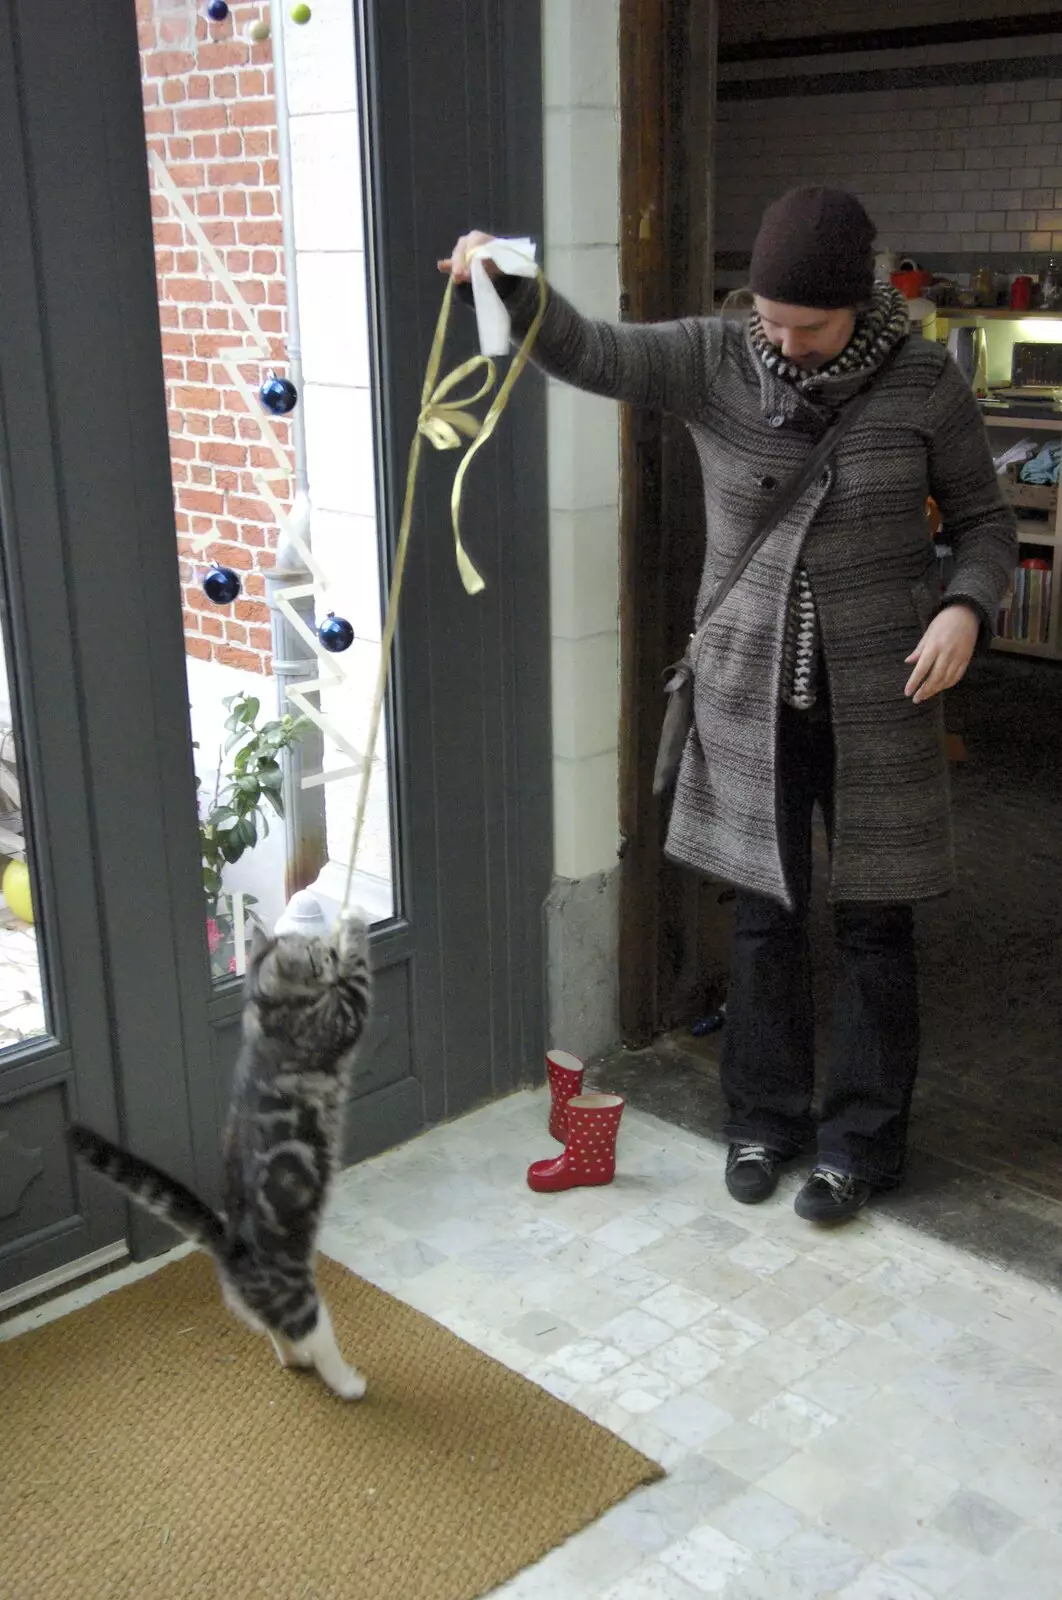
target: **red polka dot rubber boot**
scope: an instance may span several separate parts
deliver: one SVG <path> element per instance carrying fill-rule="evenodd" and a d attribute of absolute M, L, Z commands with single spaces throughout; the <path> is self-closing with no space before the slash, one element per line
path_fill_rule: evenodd
<path fill-rule="evenodd" d="M 549 1050 L 546 1057 L 548 1079 L 551 1096 L 548 1130 L 551 1136 L 561 1144 L 566 1143 L 567 1135 L 566 1107 L 572 1097 L 581 1094 L 585 1069 L 582 1061 L 577 1057 L 563 1050 Z"/>
<path fill-rule="evenodd" d="M 596 1093 L 576 1096 L 567 1102 L 567 1143 L 564 1152 L 555 1159 L 535 1162 L 528 1168 L 527 1179 L 529 1187 L 536 1192 L 554 1192 L 575 1187 L 607 1185 L 614 1179 L 616 1142 L 625 1101 L 620 1096 Z"/>

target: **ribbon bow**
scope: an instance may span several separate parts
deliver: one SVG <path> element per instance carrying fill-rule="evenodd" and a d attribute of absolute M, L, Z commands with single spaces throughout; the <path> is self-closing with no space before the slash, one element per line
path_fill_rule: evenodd
<path fill-rule="evenodd" d="M 471 440 L 478 438 L 482 425 L 481 420 L 467 409 L 481 400 L 493 389 L 496 379 L 495 364 L 490 358 L 478 356 L 468 360 L 444 378 L 423 406 L 418 419 L 417 429 L 438 451 L 460 448 L 462 435 Z M 446 397 L 467 378 L 471 378 L 480 368 L 484 371 L 483 383 L 475 393 L 447 402 Z"/>

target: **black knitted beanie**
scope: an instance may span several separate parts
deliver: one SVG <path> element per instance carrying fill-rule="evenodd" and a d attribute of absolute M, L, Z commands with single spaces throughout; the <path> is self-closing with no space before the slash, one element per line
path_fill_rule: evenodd
<path fill-rule="evenodd" d="M 848 192 L 824 188 L 795 188 L 769 207 L 764 215 L 752 254 L 750 284 L 753 293 L 772 302 L 817 309 L 834 309 L 859 306 L 870 298 L 873 287 L 873 246 L 876 229 L 860 201 Z"/>

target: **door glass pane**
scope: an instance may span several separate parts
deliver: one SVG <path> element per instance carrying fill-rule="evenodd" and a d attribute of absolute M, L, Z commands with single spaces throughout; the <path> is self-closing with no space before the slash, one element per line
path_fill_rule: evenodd
<path fill-rule="evenodd" d="M 3 631 L 0 627 L 0 1050 L 9 1050 L 29 1040 L 46 1036 L 51 1032 L 43 971 L 43 947 L 38 949 L 38 895 L 34 881 L 35 847 L 28 810 L 28 794 L 21 766 L 21 731 L 15 682 Z M 8 614 L 6 579 L 0 570 L 0 607 L 5 618 Z"/>
<path fill-rule="evenodd" d="M 138 0 L 143 87 L 189 688 L 208 882 L 208 938 L 216 978 L 238 969 L 254 918 L 271 928 L 292 887 L 310 885 L 328 916 L 342 899 L 355 803 L 356 770 L 366 735 L 381 627 L 381 593 L 366 261 L 361 182 L 361 129 L 352 6 L 313 4 L 308 22 L 297 24 L 288 5 L 271 8 L 281 36 L 270 35 L 271 7 L 244 3 L 199 7 L 184 0 Z M 380 922 L 397 910 L 386 734 L 380 736 L 354 896 Z M 330 612 L 353 627 L 354 643 L 335 654 L 313 647 L 290 621 L 294 610 L 313 639 Z M 290 757 L 277 718 L 306 714 Z M 281 790 L 273 755 L 296 774 Z M 263 405 L 259 391 L 274 376 L 273 412 Z M 255 774 L 262 780 L 260 806 L 253 807 Z"/>

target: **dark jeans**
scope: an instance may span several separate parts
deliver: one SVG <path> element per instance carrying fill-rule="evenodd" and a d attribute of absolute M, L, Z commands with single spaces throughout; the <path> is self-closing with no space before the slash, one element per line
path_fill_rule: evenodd
<path fill-rule="evenodd" d="M 816 1134 L 812 1105 L 814 1086 L 814 1017 L 807 931 L 812 867 L 812 815 L 817 801 L 832 839 L 834 752 L 829 714 L 802 714 L 782 705 L 779 741 L 778 840 L 795 910 L 753 893 L 738 892 L 727 1010 L 722 1082 L 729 1109 L 728 1139 L 763 1143 L 789 1157 L 798 1153 Z M 912 908 L 901 904 L 838 903 L 833 910 L 837 960 L 837 986 L 832 1039 L 817 1131 L 817 1160 L 842 1172 L 885 1185 L 897 1181 L 902 1171 L 910 1106 L 919 1055 L 918 995 Z"/>

